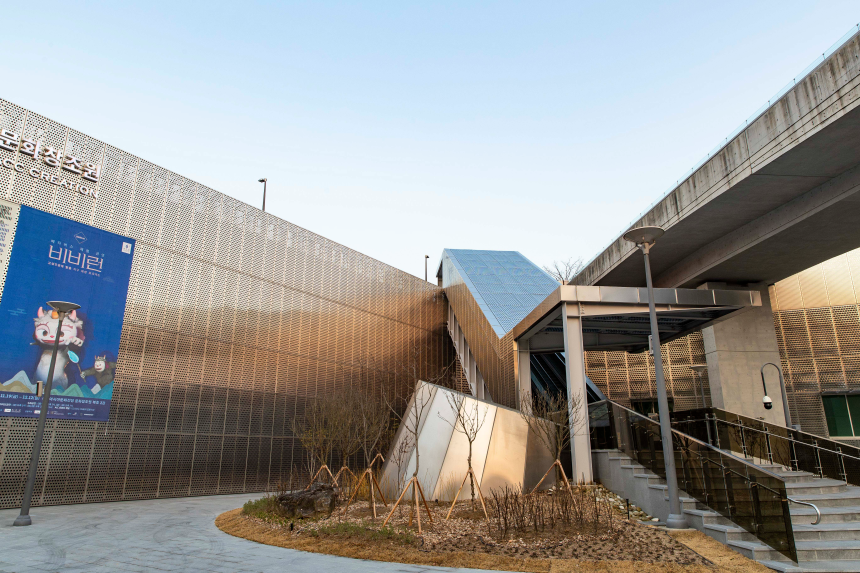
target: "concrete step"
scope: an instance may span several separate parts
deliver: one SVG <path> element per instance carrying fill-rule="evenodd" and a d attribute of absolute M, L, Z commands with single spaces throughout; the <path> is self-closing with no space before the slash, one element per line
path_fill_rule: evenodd
<path fill-rule="evenodd" d="M 694 521 L 702 523 L 704 526 L 713 525 L 717 525 L 737 527 L 735 524 L 726 518 L 714 511 L 706 508 L 697 508 L 693 509 L 684 509 L 683 512 L 689 521 Z"/>
<path fill-rule="evenodd" d="M 837 572 L 860 572 L 860 560 L 844 560 L 805 562 L 797 564 L 787 561 L 786 562 L 764 560 L 759 562 L 776 571 L 788 573 L 814 573 Z"/>
<path fill-rule="evenodd" d="M 796 541 L 826 540 L 860 540 L 860 522 L 839 522 L 837 523 L 821 523 L 817 525 L 805 524 L 793 524 L 793 528 L 794 536 Z"/>
<path fill-rule="evenodd" d="M 860 522 L 841 522 L 839 523 L 822 523 L 817 525 L 805 524 L 793 524 L 793 529 L 795 541 L 860 541 Z M 731 540 L 756 542 L 757 538 L 753 534 L 721 517 L 721 521 L 708 519 L 704 524 L 704 528 L 708 530 L 707 533 L 712 537 L 726 541 Z"/>
<path fill-rule="evenodd" d="M 797 500 L 812 503 L 820 508 L 829 507 L 860 506 L 860 488 L 854 487 L 850 487 L 844 491 L 836 493 L 802 494 L 798 495 L 791 492 L 787 492 L 790 497 Z M 796 504 L 790 504 L 790 510 L 792 511 L 804 506 Z"/>
<path fill-rule="evenodd" d="M 840 507 L 823 507 L 819 508 L 821 512 L 821 523 L 835 523 L 860 522 L 860 506 L 844 506 Z M 791 519 L 793 525 L 809 525 L 816 519 L 815 511 L 810 507 L 791 505 L 795 506 L 791 509 Z M 799 506 L 799 510 L 794 508 Z"/>
<path fill-rule="evenodd" d="M 860 560 L 860 541 L 853 540 L 819 541 L 795 541 L 799 562 L 837 561 L 842 560 Z M 726 544 L 731 548 L 748 557 L 760 561 L 790 561 L 787 557 L 766 545 L 760 542 L 740 541 L 730 541 Z"/>
<path fill-rule="evenodd" d="M 688 509 L 698 509 L 701 505 L 699 501 L 685 495 L 684 496 L 682 491 L 679 499 L 681 503 L 681 507 L 682 511 Z M 661 480 L 657 483 L 649 481 L 648 488 L 650 489 L 663 491 L 665 499 L 668 501 L 668 486 L 665 482 L 665 480 Z"/>
<path fill-rule="evenodd" d="M 757 543 L 758 539 L 752 534 L 743 529 L 738 527 L 733 524 L 722 524 L 706 523 L 704 526 L 704 533 L 726 544 L 730 541 L 744 541 Z"/>
<path fill-rule="evenodd" d="M 788 483 L 796 483 L 813 482 L 821 478 L 816 477 L 815 475 L 809 472 L 778 471 L 773 473 L 775 473 L 784 479 Z"/>
<path fill-rule="evenodd" d="M 635 471 L 638 472 L 645 470 L 646 470 L 646 468 L 640 464 L 632 463 L 623 463 L 619 466 L 623 469 L 630 469 Z"/>
<path fill-rule="evenodd" d="M 785 485 L 787 494 L 792 497 L 797 496 L 811 494 L 836 493 L 841 493 L 849 490 L 849 486 L 845 482 L 831 479 L 815 479 L 811 481 L 793 482 L 787 482 Z"/>

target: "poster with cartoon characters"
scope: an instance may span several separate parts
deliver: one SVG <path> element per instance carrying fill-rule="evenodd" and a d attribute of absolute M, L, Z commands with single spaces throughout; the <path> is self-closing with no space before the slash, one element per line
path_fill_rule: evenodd
<path fill-rule="evenodd" d="M 37 382 L 46 382 L 59 318 L 46 303 L 50 301 L 67 301 L 81 306 L 63 319 L 47 418 L 108 421 L 135 240 L 28 207 L 0 200 L 0 337 L 0 416 L 38 417 L 43 400 L 36 396 Z M 8 260 L 8 269 L 3 278 L 3 268 Z"/>

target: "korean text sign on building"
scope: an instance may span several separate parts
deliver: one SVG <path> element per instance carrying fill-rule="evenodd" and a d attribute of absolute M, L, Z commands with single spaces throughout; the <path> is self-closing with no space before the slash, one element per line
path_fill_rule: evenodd
<path fill-rule="evenodd" d="M 0 416 L 38 417 L 42 400 L 36 396 L 37 382 L 46 382 L 59 319 L 46 301 L 66 301 L 78 304 L 81 308 L 65 317 L 61 326 L 60 344 L 53 379 L 48 418 L 108 421 L 134 247 L 134 240 L 38 210 L 0 200 L 0 273 L 8 261 L 5 279 L 0 275 L 0 334 L 5 342 L 0 347 Z"/>

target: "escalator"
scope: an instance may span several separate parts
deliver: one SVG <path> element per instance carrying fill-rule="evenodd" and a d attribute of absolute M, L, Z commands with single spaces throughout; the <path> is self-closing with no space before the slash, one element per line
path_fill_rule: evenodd
<path fill-rule="evenodd" d="M 531 366 L 532 396 L 545 396 L 561 394 L 567 396 L 567 385 L 565 371 L 565 357 L 563 353 L 532 353 L 530 362 Z M 591 403 L 607 399 L 600 389 L 586 376 L 586 394 L 587 402 Z"/>

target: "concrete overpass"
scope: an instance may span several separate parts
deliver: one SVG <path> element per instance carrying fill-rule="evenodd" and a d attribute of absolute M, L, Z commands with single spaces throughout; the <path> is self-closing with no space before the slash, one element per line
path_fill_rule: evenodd
<path fill-rule="evenodd" d="M 739 288 L 760 290 L 763 304 L 702 330 L 712 399 L 714 406 L 776 423 L 784 423 L 781 403 L 769 412 L 761 407 L 762 389 L 759 371 L 766 362 L 781 364 L 767 285 L 860 246 L 860 33 L 855 32 L 753 120 L 630 227 L 658 224 L 667 231 L 650 253 L 655 286 L 667 288 Z M 640 286 L 645 284 L 643 260 L 638 251 L 620 235 L 579 273 L 572 283 L 579 285 Z M 776 373 L 769 369 L 768 388 L 779 388 Z"/>
<path fill-rule="evenodd" d="M 655 286 L 670 288 L 694 288 L 707 281 L 735 283 L 773 283 L 823 261 L 860 246 L 860 86 L 860 35 L 855 34 L 765 111 L 653 207 L 633 226 L 659 225 L 667 231 L 651 253 Z M 590 262 L 573 282 L 582 285 L 643 286 L 644 272 L 641 258 L 619 234 L 612 244 Z"/>

